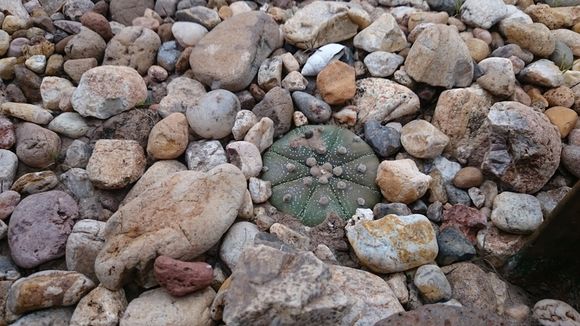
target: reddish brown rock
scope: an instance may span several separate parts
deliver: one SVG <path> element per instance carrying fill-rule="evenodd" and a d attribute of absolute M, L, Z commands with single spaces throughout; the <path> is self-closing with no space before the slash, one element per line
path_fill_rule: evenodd
<path fill-rule="evenodd" d="M 472 187 L 479 187 L 484 180 L 483 175 L 479 169 L 475 167 L 465 167 L 458 171 L 453 180 L 453 183 L 456 187 L 464 189 L 468 189 Z"/>
<path fill-rule="evenodd" d="M 453 206 L 449 209 L 445 210 L 443 214 L 443 224 L 441 225 L 441 229 L 451 226 L 455 226 L 470 240 L 472 244 L 476 243 L 477 232 L 481 229 L 485 228 L 487 224 L 487 218 L 480 212 L 476 209 L 459 204 Z"/>
<path fill-rule="evenodd" d="M 15 137 L 14 126 L 11 121 L 4 117 L 0 117 L 0 149 L 10 149 L 14 145 L 16 140 Z"/>
<path fill-rule="evenodd" d="M 112 30 L 108 21 L 104 16 L 92 11 L 86 13 L 81 17 L 80 22 L 85 26 L 92 30 L 101 36 L 105 41 L 109 41 L 113 36 Z"/>
<path fill-rule="evenodd" d="M 213 269 L 209 264 L 202 262 L 186 262 L 174 259 L 168 256 L 160 256 L 155 260 L 154 267 L 155 276 L 160 285 L 164 287 L 172 296 L 184 296 L 188 294 L 207 287 L 213 282 Z"/>
<path fill-rule="evenodd" d="M 318 74 L 316 82 L 317 83 L 317 87 L 324 101 L 332 105 L 343 103 L 352 98 L 353 98 L 356 92 L 355 75 L 355 69 L 347 64 L 337 60 L 335 60 L 329 64 Z"/>

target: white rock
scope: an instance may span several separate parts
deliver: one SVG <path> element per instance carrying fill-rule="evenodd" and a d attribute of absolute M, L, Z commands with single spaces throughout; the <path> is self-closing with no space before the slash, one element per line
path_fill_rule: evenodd
<path fill-rule="evenodd" d="M 495 226 L 504 231 L 509 233 L 520 234 L 529 234 L 536 230 L 543 221 L 543 215 L 540 203 L 538 199 L 532 195 L 508 192 L 503 192 L 495 197 L 493 204 L 493 209 L 491 215 L 491 219 Z"/>
<path fill-rule="evenodd" d="M 43 74 L 46 66 L 47 60 L 46 56 L 42 55 L 33 55 L 25 61 L 25 64 L 27 68 L 34 72 L 38 74 Z"/>
<path fill-rule="evenodd" d="M 407 159 L 402 160 L 384 161 L 379 165 L 376 181 L 381 190 L 381 192 L 386 199 L 391 202 L 399 202 L 409 204 L 422 197 L 426 192 L 429 187 L 431 181 L 431 177 L 420 172 L 413 160 Z"/>
<path fill-rule="evenodd" d="M 98 286 L 80 300 L 76 307 L 70 322 L 70 326 L 83 326 L 88 325 L 111 326 L 117 326 L 120 318 L 127 306 L 127 300 L 125 296 L 124 290 L 112 291 L 100 286 Z"/>
<path fill-rule="evenodd" d="M 407 41 L 405 35 L 401 30 L 394 17 L 388 13 L 384 13 L 369 26 L 357 34 L 354 38 L 353 43 L 355 47 L 362 49 L 368 52 L 380 51 L 393 52 L 397 52 L 403 49 L 407 46 Z"/>
<path fill-rule="evenodd" d="M 374 77 L 388 77 L 392 75 L 399 67 L 404 61 L 403 57 L 399 55 L 387 52 L 381 51 L 377 51 L 369 54 L 363 60 L 370 74 Z"/>
<path fill-rule="evenodd" d="M 201 141 L 194 141 L 189 144 L 186 150 L 186 162 L 189 170 L 204 172 L 206 172 L 221 164 L 227 163 L 227 157 L 224 149 L 219 141 L 199 140 Z"/>
<path fill-rule="evenodd" d="M 487 30 L 496 23 L 508 15 L 508 9 L 503 0 L 488 0 L 484 1 L 476 0 L 466 0 L 461 7 L 461 18 L 463 22 L 475 27 L 479 27 Z"/>
<path fill-rule="evenodd" d="M 195 46 L 208 31 L 205 27 L 199 24 L 191 22 L 186 22 L 178 21 L 173 24 L 171 29 L 174 37 L 183 48 L 188 47 Z"/>
<path fill-rule="evenodd" d="M 248 187 L 253 203 L 257 204 L 266 202 L 270 198 L 272 194 L 271 183 L 270 181 L 266 181 L 253 177 L 249 178 L 249 183 Z"/>
<path fill-rule="evenodd" d="M 244 141 L 252 143 L 262 152 L 263 152 L 273 144 L 273 139 L 275 131 L 274 123 L 269 117 L 264 117 L 250 129 L 244 137 Z"/>
<path fill-rule="evenodd" d="M 533 308 L 533 316 L 542 326 L 575 326 L 580 325 L 580 314 L 571 306 L 563 301 L 550 299 L 545 299 L 537 302 Z"/>
<path fill-rule="evenodd" d="M 326 67 L 330 61 L 336 57 L 334 56 L 340 56 L 341 51 L 344 49 L 344 45 L 332 43 L 321 47 L 318 49 L 310 56 L 302 69 L 301 74 L 304 76 L 315 76 Z"/>
<path fill-rule="evenodd" d="M 230 270 L 234 270 L 237 262 L 244 249 L 249 246 L 253 246 L 255 235 L 260 232 L 258 228 L 255 224 L 248 222 L 239 222 L 232 225 L 224 237 L 219 253 L 222 260 L 226 263 Z"/>
<path fill-rule="evenodd" d="M 244 141 L 238 141 L 227 144 L 226 148 L 226 152 L 230 163 L 238 167 L 246 177 L 247 180 L 251 177 L 256 177 L 260 174 L 262 167 L 262 161 L 261 154 L 258 148 L 252 143 Z"/>
<path fill-rule="evenodd" d="M 63 78 L 57 77 L 46 76 L 42 80 L 40 91 L 44 107 L 49 110 L 54 110 L 59 108 L 59 104 L 62 98 L 66 92 L 74 88 L 73 84 L 68 80 Z"/>

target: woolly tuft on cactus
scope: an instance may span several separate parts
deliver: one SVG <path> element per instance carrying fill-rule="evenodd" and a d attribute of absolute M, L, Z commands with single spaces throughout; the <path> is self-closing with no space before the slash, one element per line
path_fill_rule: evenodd
<path fill-rule="evenodd" d="M 261 179 L 271 181 L 272 189 L 271 204 L 281 211 L 295 216 L 308 226 L 320 225 L 330 214 L 335 214 L 346 220 L 352 216 L 357 208 L 372 207 L 382 199 L 381 194 L 375 183 L 376 174 L 379 161 L 370 147 L 358 136 L 346 129 L 330 126 L 315 125 L 301 127 L 293 130 L 272 145 L 264 157 L 264 172 Z"/>

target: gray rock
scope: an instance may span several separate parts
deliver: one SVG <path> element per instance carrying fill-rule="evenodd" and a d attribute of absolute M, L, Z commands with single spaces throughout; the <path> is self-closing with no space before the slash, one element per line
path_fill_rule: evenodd
<path fill-rule="evenodd" d="M 253 203 L 256 204 L 264 203 L 271 197 L 272 193 L 271 181 L 265 181 L 254 177 L 250 177 L 248 185 L 248 189 Z"/>
<path fill-rule="evenodd" d="M 193 79 L 185 77 L 177 77 L 170 82 L 167 86 L 167 95 L 160 100 L 158 112 L 164 118 L 175 112 L 186 113 L 187 109 L 191 107 L 192 108 L 197 105 L 200 99 L 206 92 L 204 86 L 199 82 Z"/>
<path fill-rule="evenodd" d="M 253 245 L 255 235 L 260 232 L 258 228 L 255 224 L 248 222 L 239 222 L 232 225 L 224 237 L 220 249 L 220 257 L 233 272 L 241 255 L 245 248 Z"/>
<path fill-rule="evenodd" d="M 566 186 L 558 188 L 538 193 L 536 197 L 540 203 L 543 215 L 546 217 L 550 214 L 560 201 L 567 195 L 571 188 Z"/>
<path fill-rule="evenodd" d="M 281 46 L 282 42 L 278 26 L 271 17 L 262 12 L 254 11 L 233 16 L 220 24 L 206 35 L 194 48 L 190 56 L 190 65 L 196 78 L 213 89 L 224 89 L 235 92 L 246 88 L 255 76 L 262 61 L 266 59 L 272 51 Z"/>
<path fill-rule="evenodd" d="M 170 72 L 174 70 L 177 62 L 182 53 L 176 41 L 168 41 L 161 44 L 157 53 L 157 64 L 165 69 Z"/>
<path fill-rule="evenodd" d="M 88 132 L 89 128 L 85 120 L 79 113 L 73 112 L 63 112 L 50 122 L 48 126 L 48 129 L 61 134 L 67 137 L 75 139 L 84 136 Z"/>
<path fill-rule="evenodd" d="M 157 52 L 161 45 L 161 41 L 158 35 L 153 30 L 139 26 L 130 26 L 123 29 L 110 40 L 106 48 L 104 58 L 103 65 L 108 65 L 127 66 L 135 69 L 142 75 L 146 74 L 148 69 L 155 63 Z"/>
<path fill-rule="evenodd" d="M 449 265 L 456 262 L 466 261 L 469 260 L 475 256 L 476 252 L 474 247 L 461 231 L 454 227 L 447 227 L 440 231 L 440 232 L 437 236 L 437 242 L 439 247 L 439 251 L 436 260 L 438 264 L 442 266 Z"/>
<path fill-rule="evenodd" d="M 453 292 L 453 298 L 459 301 L 465 307 L 481 309 L 487 312 L 495 312 L 497 303 L 494 289 L 487 274 L 481 268 L 474 264 L 465 262 L 461 262 L 443 267 L 442 269 L 451 285 Z"/>
<path fill-rule="evenodd" d="M 82 26 L 79 33 L 75 34 L 68 42 L 64 50 L 68 58 L 71 59 L 96 58 L 100 62 L 103 58 L 107 44 L 99 34 L 86 27 Z"/>
<path fill-rule="evenodd" d="M 559 7 L 576 6 L 580 5 L 580 1 L 578 0 L 545 0 L 542 2 L 544 2 L 550 6 L 551 7 Z"/>
<path fill-rule="evenodd" d="M 63 12 L 65 16 L 72 20 L 79 20 L 82 15 L 87 12 L 94 8 L 94 3 L 89 0 L 67 0 L 64 5 Z"/>
<path fill-rule="evenodd" d="M 453 15 L 456 14 L 457 6 L 457 1 L 455 0 L 426 0 L 431 10 L 438 11 L 444 11 L 448 13 L 449 15 Z"/>
<path fill-rule="evenodd" d="M 526 63 L 531 63 L 534 57 L 532 53 L 527 50 L 523 49 L 517 44 L 508 44 L 495 49 L 490 55 L 490 57 L 497 57 L 510 58 L 511 56 L 515 56 L 521 59 Z"/>
<path fill-rule="evenodd" d="M 506 98 L 514 95 L 516 78 L 515 77 L 511 60 L 503 58 L 486 58 L 478 63 L 479 67 L 483 70 L 484 74 L 477 79 L 477 83 L 484 89 L 488 91 L 492 94 L 502 98 Z"/>
<path fill-rule="evenodd" d="M 396 129 L 386 126 L 381 125 L 377 120 L 368 120 L 364 125 L 364 134 L 366 142 L 370 145 L 377 154 L 382 157 L 388 157 L 396 154 L 401 147 L 400 134 Z"/>
<path fill-rule="evenodd" d="M 516 234 L 529 234 L 536 230 L 543 221 L 542 209 L 539 201 L 534 196 L 523 194 L 508 192 L 503 192 L 498 195 L 495 198 L 491 215 L 491 219 L 495 226 L 506 232 Z"/>
<path fill-rule="evenodd" d="M 15 191 L 9 190 L 0 191 L 0 220 L 5 220 L 13 211 L 19 202 L 21 197 L 20 194 Z"/>
<path fill-rule="evenodd" d="M 580 146 L 572 145 L 564 145 L 561 155 L 561 161 L 563 166 L 570 172 L 577 177 L 580 177 Z"/>
<path fill-rule="evenodd" d="M 315 97 L 309 94 L 304 92 L 297 91 L 292 94 L 292 98 L 298 110 L 300 110 L 307 118 L 310 122 L 315 124 L 319 123 L 323 123 L 329 120 L 332 114 L 332 110 L 330 106 L 322 100 Z"/>
<path fill-rule="evenodd" d="M 566 44 L 559 40 L 556 40 L 556 44 L 554 52 L 550 56 L 549 58 L 556 66 L 561 67 L 561 70 L 570 69 L 573 65 L 574 55 L 571 49 Z"/>
<path fill-rule="evenodd" d="M 433 303 L 441 301 L 446 301 L 452 298 L 452 290 L 450 284 L 441 270 L 437 265 L 432 265 L 428 264 L 420 267 L 417 270 L 414 277 L 414 283 L 424 300 L 429 303 Z"/>
<path fill-rule="evenodd" d="M 0 193 L 10 190 L 15 177 L 18 166 L 18 157 L 12 152 L 8 150 L 0 149 Z"/>
<path fill-rule="evenodd" d="M 524 82 L 534 84 L 540 86 L 546 87 L 553 88 L 560 86 L 564 83 L 564 79 L 560 70 L 552 61 L 545 59 L 541 59 L 534 62 L 524 68 L 519 74 L 519 78 Z"/>
<path fill-rule="evenodd" d="M 21 275 L 17 267 L 13 262 L 8 256 L 0 256 L 0 281 L 15 281 L 21 277 Z"/>
<path fill-rule="evenodd" d="M 376 77 L 388 77 L 394 74 L 394 73 L 405 60 L 402 56 L 392 53 L 381 51 L 376 51 L 369 54 L 364 58 L 364 62 L 371 76 Z"/>
<path fill-rule="evenodd" d="M 85 168 L 88 163 L 91 154 L 91 150 L 88 144 L 82 141 L 77 139 L 72 142 L 69 146 L 66 151 L 65 159 L 63 163 L 63 167 L 67 169 L 74 168 Z"/>
<path fill-rule="evenodd" d="M 154 0 L 110 0 L 109 10 L 111 14 L 111 18 L 115 21 L 127 26 L 130 26 L 135 18 L 143 16 L 144 13 L 147 8 L 153 9 L 154 5 Z"/>
<path fill-rule="evenodd" d="M 274 58 L 269 58 L 263 61 L 258 71 L 257 80 L 259 85 L 263 90 L 268 91 L 275 87 L 279 87 L 281 85 L 282 71 L 283 66 L 282 59 L 278 57 L 272 57 Z"/>
<path fill-rule="evenodd" d="M 22 317 L 17 320 L 11 325 L 18 326 L 41 326 L 45 325 L 56 326 L 70 326 L 70 320 L 74 310 L 71 306 L 66 308 L 59 308 L 47 309 L 33 312 Z"/>
<path fill-rule="evenodd" d="M 174 16 L 175 13 L 177 8 L 177 5 L 180 0 L 159 0 L 155 2 L 155 4 L 154 11 L 162 17 L 170 17 Z"/>
<path fill-rule="evenodd" d="M 197 23 L 202 25 L 209 30 L 213 29 L 216 26 L 221 22 L 221 20 L 216 10 L 213 10 L 204 6 L 196 6 L 189 8 L 180 10 L 176 12 L 175 17 L 178 21 L 184 21 Z"/>
<path fill-rule="evenodd" d="M 466 0 L 461 7 L 461 20 L 466 24 L 484 29 L 488 29 L 495 24 L 508 15 L 508 9 L 504 1 L 500 0 L 481 1 L 475 0 Z"/>
<path fill-rule="evenodd" d="M 83 274 L 97 283 L 98 280 L 95 273 L 94 266 L 95 260 L 105 241 L 104 234 L 106 223 L 88 219 L 80 221 L 74 225 L 71 233 L 68 237 L 66 244 L 66 265 L 68 270 L 72 271 L 76 271 Z"/>
<path fill-rule="evenodd" d="M 186 115 L 190 126 L 196 134 L 208 139 L 219 139 L 229 135 L 234 124 L 237 112 L 241 109 L 241 105 L 236 95 L 229 91 L 221 89 L 212 91 L 201 96 L 196 106 L 187 108 Z"/>
<path fill-rule="evenodd" d="M 274 136 L 277 137 L 287 132 L 290 128 L 292 124 L 292 119 L 294 111 L 294 106 L 289 91 L 279 87 L 274 87 L 266 93 L 263 99 L 255 105 L 252 111 L 258 119 L 265 117 L 270 118 L 274 123 L 275 129 Z"/>
<path fill-rule="evenodd" d="M 186 150 L 186 162 L 189 170 L 204 172 L 206 172 L 221 164 L 227 163 L 227 158 L 226 153 L 220 142 L 215 140 L 201 140 L 190 142 Z"/>
<path fill-rule="evenodd" d="M 21 18 L 27 20 L 31 17 L 30 16 L 27 11 L 22 2 L 7 0 L 0 0 L 0 11 L 9 13 L 16 16 Z"/>

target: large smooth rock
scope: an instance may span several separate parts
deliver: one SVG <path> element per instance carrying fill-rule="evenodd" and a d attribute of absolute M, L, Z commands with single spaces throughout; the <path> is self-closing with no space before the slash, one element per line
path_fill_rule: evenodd
<path fill-rule="evenodd" d="M 226 89 L 234 92 L 239 91 L 247 87 L 255 76 L 262 62 L 276 49 L 282 45 L 282 40 L 278 26 L 271 17 L 261 11 L 254 11 L 233 16 L 217 26 L 202 38 L 193 49 L 190 56 L 190 65 L 196 78 L 213 89 Z"/>
<path fill-rule="evenodd" d="M 380 278 L 367 272 L 337 265 L 327 265 L 317 258 L 310 252 L 287 252 L 262 245 L 246 249 L 230 279 L 228 287 L 223 286 L 214 302 L 213 310 L 218 312 L 223 304 L 223 321 L 229 325 L 258 325 L 276 323 L 282 325 L 308 325 L 312 324 L 335 325 L 370 325 L 379 320 L 404 310 L 386 282 Z"/>
<path fill-rule="evenodd" d="M 107 44 L 99 34 L 86 27 L 82 26 L 79 33 L 75 34 L 68 42 L 64 50 L 68 59 L 96 58 L 99 63 L 103 58 Z"/>
<path fill-rule="evenodd" d="M 96 286 L 94 283 L 82 274 L 75 272 L 56 270 L 47 270 L 38 272 L 14 282 L 9 291 L 6 306 L 6 311 L 13 315 L 19 315 L 28 312 L 52 307 L 67 306 L 74 305 L 87 293 Z"/>
<path fill-rule="evenodd" d="M 283 29 L 285 36 L 287 42 L 300 48 L 305 49 L 314 49 L 330 43 L 339 42 L 350 38 L 356 35 L 358 29 L 367 27 L 371 21 L 369 15 L 358 6 L 336 1 L 314 1 L 299 10 L 289 19 L 285 23 Z"/>
<path fill-rule="evenodd" d="M 404 125 L 401 131 L 401 136 L 400 140 L 402 145 L 408 153 L 415 157 L 425 159 L 430 158 L 434 158 L 440 155 L 449 142 L 449 137 L 425 120 L 414 120 Z"/>
<path fill-rule="evenodd" d="M 28 196 L 21 201 L 12 213 L 9 225 L 9 232 L 8 239 L 13 259 L 19 267 L 30 268 L 35 267 L 45 262 L 61 257 L 65 254 L 66 241 L 78 216 L 78 209 L 75 200 L 67 194 L 61 191 L 49 191 Z"/>
<path fill-rule="evenodd" d="M 369 52 L 380 51 L 393 52 L 397 52 L 403 49 L 407 46 L 407 40 L 404 33 L 401 30 L 394 17 L 388 13 L 384 13 L 369 26 L 360 32 L 354 37 L 353 42 L 354 46 Z"/>
<path fill-rule="evenodd" d="M 569 326 L 580 324 L 580 313 L 571 306 L 563 301 L 550 299 L 545 299 L 537 302 L 533 308 L 533 316 L 542 326 Z"/>
<path fill-rule="evenodd" d="M 143 293 L 137 298 L 130 302 L 120 321 L 120 326 L 149 325 L 167 325 L 208 326 L 212 325 L 209 308 L 215 296 L 215 291 L 210 288 L 196 292 L 184 297 L 178 298 L 173 297 L 162 288 L 157 288 Z"/>
<path fill-rule="evenodd" d="M 10 14 L 18 17 L 22 19 L 27 20 L 31 17 L 30 16 L 21 1 L 7 0 L 0 0 L 0 11 L 9 13 Z"/>
<path fill-rule="evenodd" d="M 146 190 L 147 188 L 163 178 L 167 177 L 176 172 L 188 170 L 186 166 L 180 162 L 175 160 L 162 160 L 156 162 L 148 168 L 138 181 L 135 183 L 129 192 L 124 198 L 122 203 L 126 203 L 130 201 Z"/>
<path fill-rule="evenodd" d="M 208 92 L 200 97 L 197 105 L 192 107 L 187 108 L 186 115 L 189 125 L 196 134 L 208 139 L 220 139 L 230 134 L 235 121 L 236 116 L 241 107 L 238 97 L 233 92 L 221 89 Z"/>
<path fill-rule="evenodd" d="M 182 260 L 192 259 L 203 253 L 217 243 L 233 222 L 242 203 L 246 189 L 246 179 L 240 170 L 233 165 L 225 164 L 217 167 L 206 173 L 187 171 L 178 172 L 156 183 L 117 211 L 107 222 L 105 233 L 106 243 L 96 259 L 95 267 L 97 276 L 103 285 L 110 289 L 119 289 L 129 275 L 135 270 L 140 271 L 150 268 L 157 255 L 165 255 Z"/>
<path fill-rule="evenodd" d="M 357 92 L 353 100 L 358 110 L 357 129 L 362 130 L 364 123 L 369 120 L 375 120 L 384 123 L 396 119 L 406 117 L 411 117 L 418 113 L 420 105 L 419 99 L 415 93 L 408 88 L 390 80 L 381 78 L 366 78 L 357 81 Z"/>
<path fill-rule="evenodd" d="M 486 122 L 490 131 L 490 144 L 483 161 L 482 166 L 483 171 L 497 177 L 507 188 L 524 193 L 534 193 L 540 190 L 552 176 L 558 167 L 560 160 L 561 146 L 560 133 L 544 114 L 538 112 L 518 102 L 499 102 L 491 106 Z"/>
<path fill-rule="evenodd" d="M 184 114 L 180 113 L 173 113 L 168 116 L 156 124 L 152 129 L 149 135 L 147 147 L 147 152 L 155 158 L 158 159 L 173 159 L 178 157 L 185 152 L 188 142 L 188 123 Z"/>
<path fill-rule="evenodd" d="M 81 299 L 75 309 L 72 317 L 70 321 L 70 326 L 83 326 L 87 325 L 110 326 L 116 326 L 118 323 L 127 306 L 127 301 L 123 290 L 113 291 L 107 289 L 101 286 L 98 286 Z"/>
<path fill-rule="evenodd" d="M 418 214 L 403 216 L 390 214 L 378 220 L 363 220 L 353 225 L 346 225 L 346 231 L 347 237 L 361 263 L 373 271 L 380 273 L 390 273 L 404 271 L 423 265 L 432 261 L 437 257 L 438 249 L 435 231 L 426 217 Z"/>
<path fill-rule="evenodd" d="M 147 88 L 145 83 L 137 71 L 129 67 L 119 66 L 101 66 L 90 69 L 83 74 L 78 86 L 72 95 L 71 102 L 74 110 L 84 116 L 89 116 L 101 119 L 106 119 L 112 116 L 133 108 L 138 104 L 144 102 L 147 97 Z"/>
<path fill-rule="evenodd" d="M 439 24 L 435 24 L 422 32 L 412 46 L 405 61 L 405 70 L 414 80 L 426 83 L 432 86 L 439 86 L 448 88 L 457 87 L 466 87 L 471 84 L 473 77 L 474 69 L 473 62 L 468 47 L 461 38 L 456 28 L 450 26 Z"/>
<path fill-rule="evenodd" d="M 130 26 L 124 28 L 111 39 L 108 44 L 104 53 L 104 58 L 103 65 L 128 66 L 138 71 L 142 75 L 146 74 L 148 69 L 155 63 L 157 52 L 161 45 L 161 41 L 158 35 L 151 29 L 139 26 Z"/>
<path fill-rule="evenodd" d="M 136 141 L 130 140 L 109 140 L 101 139 L 96 142 L 94 149 L 86 168 L 90 180 L 96 187 L 104 189 L 120 189 L 138 180 L 145 171 L 146 158 L 142 147 Z"/>

